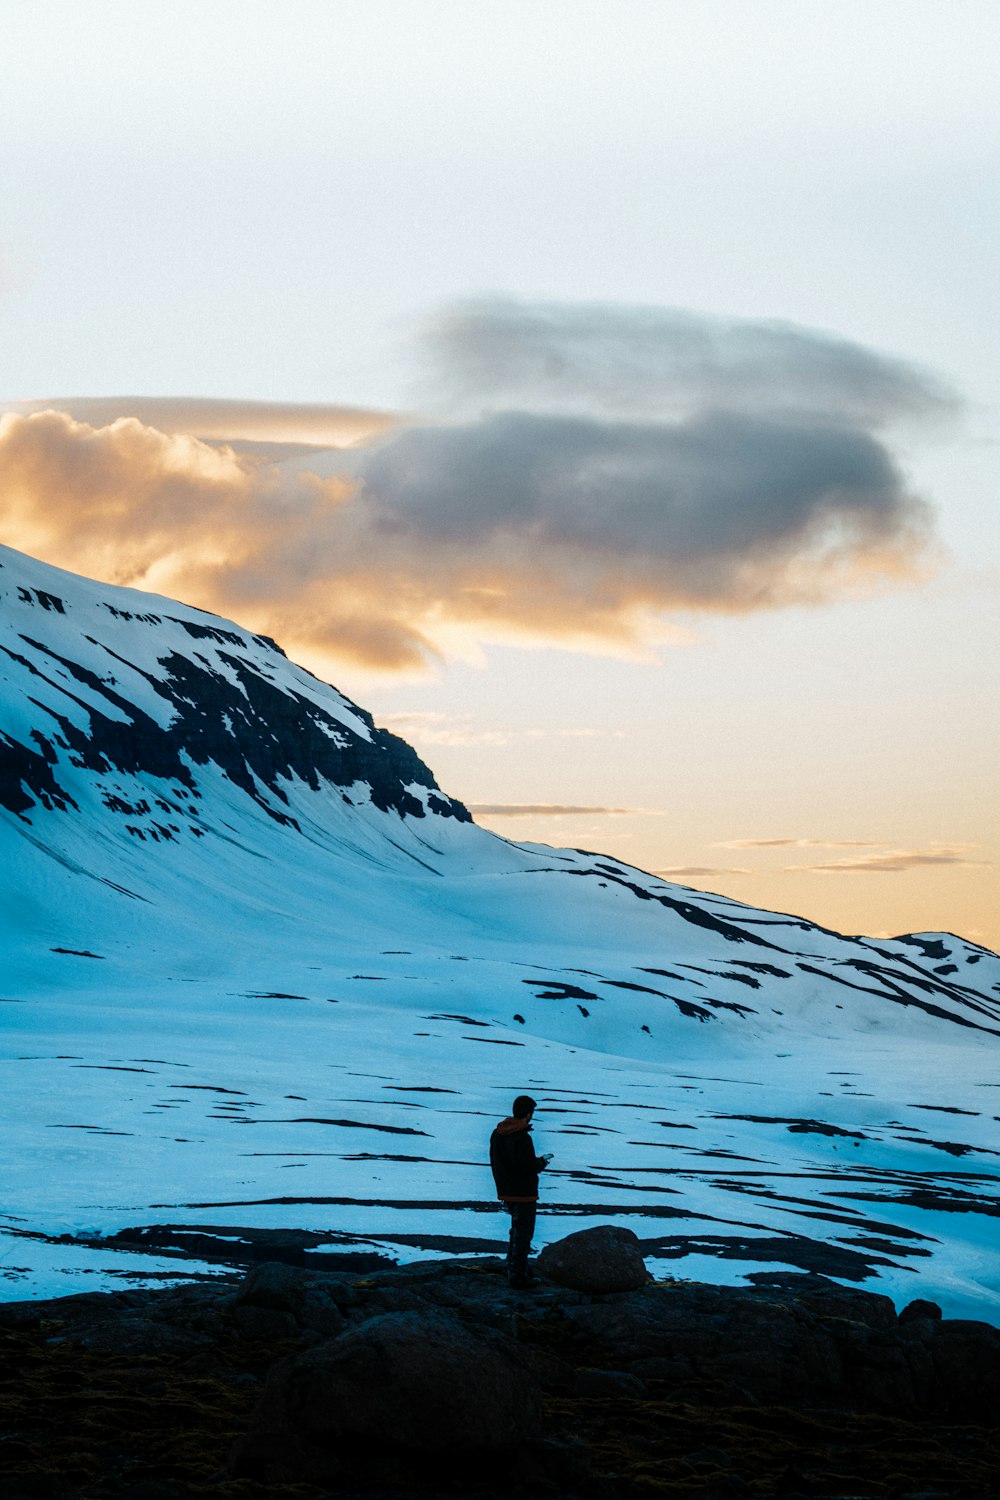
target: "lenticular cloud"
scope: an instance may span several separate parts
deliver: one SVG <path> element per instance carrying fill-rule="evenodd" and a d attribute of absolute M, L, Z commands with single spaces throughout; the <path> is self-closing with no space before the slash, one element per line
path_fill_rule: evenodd
<path fill-rule="evenodd" d="M 224 403 L 213 402 L 207 429 L 190 401 L 190 426 L 219 434 L 211 440 L 126 416 L 97 426 L 56 410 L 10 413 L 0 421 L 0 514 L 9 543 L 112 581 L 169 591 L 203 607 L 237 613 L 313 662 L 340 657 L 394 670 L 422 664 L 460 631 L 485 637 L 517 634 L 600 649 L 630 649 L 663 632 L 664 619 L 677 612 L 742 612 L 825 601 L 924 576 L 933 561 L 931 510 L 910 491 L 885 432 L 894 420 L 940 417 L 954 403 L 930 376 L 857 345 L 786 325 L 722 322 L 667 310 L 486 303 L 452 310 L 428 329 L 423 347 L 434 368 L 435 416 L 397 425 L 375 413 L 353 450 L 283 456 L 279 444 L 247 445 L 245 423 L 226 433 Z"/>

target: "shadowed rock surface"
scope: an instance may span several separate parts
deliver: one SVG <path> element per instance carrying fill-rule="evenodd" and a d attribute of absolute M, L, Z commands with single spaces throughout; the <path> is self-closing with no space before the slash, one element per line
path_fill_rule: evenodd
<path fill-rule="evenodd" d="M 400 1460 L 411 1454 L 451 1458 L 470 1454 L 501 1455 L 540 1435 L 540 1387 L 536 1376 L 519 1356 L 517 1342 L 480 1327 L 473 1333 L 451 1309 L 426 1309 L 378 1315 L 315 1348 L 279 1361 L 270 1372 L 253 1414 L 250 1434 L 237 1446 L 230 1464 L 231 1473 L 253 1478 L 311 1478 L 334 1481 L 374 1453 L 382 1463 L 391 1450 Z"/>
<path fill-rule="evenodd" d="M 667 1495 L 703 1500 L 797 1495 L 987 1500 L 1000 1494 L 1000 1435 L 995 1408 L 1000 1379 L 1000 1329 L 943 1318 L 933 1303 L 919 1302 L 897 1314 L 890 1300 L 809 1275 L 775 1275 L 740 1289 L 661 1281 L 626 1292 L 590 1294 L 545 1281 L 530 1295 L 509 1290 L 500 1259 L 453 1259 L 358 1273 L 265 1262 L 242 1279 L 0 1306 L 2 1425 L 0 1474 L 5 1500 L 42 1496 L 71 1500 L 294 1496 L 421 1497 L 540 1496 L 611 1500 Z"/>

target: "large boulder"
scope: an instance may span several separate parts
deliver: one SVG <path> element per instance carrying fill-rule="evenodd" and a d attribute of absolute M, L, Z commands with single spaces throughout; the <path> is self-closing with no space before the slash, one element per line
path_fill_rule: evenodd
<path fill-rule="evenodd" d="M 574 1233 L 545 1247 L 537 1259 L 538 1270 L 544 1277 L 574 1290 L 594 1294 L 631 1291 L 646 1285 L 650 1279 L 641 1252 L 637 1236 L 631 1230 L 610 1226 L 600 1226 Z"/>
<path fill-rule="evenodd" d="M 230 1467 L 234 1475 L 269 1480 L 333 1478 L 361 1455 L 367 1465 L 403 1452 L 420 1455 L 510 1452 L 540 1432 L 540 1395 L 538 1381 L 513 1342 L 498 1335 L 469 1331 L 455 1314 L 442 1310 L 378 1315 L 325 1344 L 279 1361 L 272 1367 L 254 1411 L 248 1435 L 235 1446 Z"/>

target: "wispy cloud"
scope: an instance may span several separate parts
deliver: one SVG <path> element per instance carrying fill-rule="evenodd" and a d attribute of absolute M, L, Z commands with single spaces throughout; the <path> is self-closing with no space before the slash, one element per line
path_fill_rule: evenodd
<path fill-rule="evenodd" d="M 725 840 L 714 844 L 714 848 L 742 850 L 803 849 L 852 850 L 870 851 L 859 855 L 777 867 L 784 873 L 812 873 L 820 875 L 855 874 L 897 874 L 916 868 L 932 866 L 952 866 L 964 868 L 982 868 L 989 863 L 969 857 L 978 845 L 963 843 L 932 842 L 923 848 L 913 849 L 894 848 L 881 841 L 857 839 L 829 839 L 805 837 L 773 837 L 769 838 Z M 700 871 L 697 873 L 751 873 L 732 871 Z"/>
<path fill-rule="evenodd" d="M 411 711 L 378 716 L 380 723 L 416 743 L 451 746 L 502 745 L 531 740 L 622 737 L 622 731 L 607 731 L 589 727 L 565 727 L 546 729 L 519 726 L 502 728 L 477 726 L 471 715 L 455 715 L 429 711 Z"/>
<path fill-rule="evenodd" d="M 662 636 L 665 616 L 679 612 L 746 612 L 845 597 L 925 576 L 933 556 L 931 513 L 905 482 L 883 431 L 892 420 L 946 411 L 949 399 L 925 373 L 869 350 L 789 325 L 723 322 L 667 310 L 489 304 L 451 314 L 428 336 L 450 403 L 431 424 L 345 407 L 154 398 L 67 399 L 67 411 L 16 411 L 0 422 L 0 520 L 7 540 L 60 565 L 181 597 L 269 633 L 309 663 L 336 656 L 391 670 L 426 665 L 459 631 L 485 638 L 526 638 L 598 650 L 635 651 Z M 335 475 L 268 463 L 262 444 L 340 447 Z"/>
<path fill-rule="evenodd" d="M 513 736 L 510 730 L 479 727 L 474 724 L 471 715 L 450 715 L 429 711 L 425 712 L 403 712 L 377 716 L 381 725 L 417 744 L 452 746 L 478 746 L 482 745 L 501 746 L 510 743 Z"/>
<path fill-rule="evenodd" d="M 856 858 L 813 864 L 793 865 L 785 867 L 787 871 L 812 873 L 821 875 L 864 874 L 897 874 L 924 867 L 949 866 L 964 868 L 986 868 L 992 862 L 972 859 L 968 857 L 975 845 L 961 845 L 953 846 L 933 845 L 923 849 L 888 850 Z"/>
<path fill-rule="evenodd" d="M 199 397 L 154 397 L 133 395 L 112 397 L 59 397 L 13 403 L 10 409 L 25 415 L 55 409 L 91 426 L 105 427 L 123 418 L 132 418 L 165 434 L 184 434 L 202 439 L 274 446 L 290 445 L 305 448 L 342 448 L 373 437 L 394 426 L 398 419 L 393 413 L 341 404 L 277 402 Z"/>
<path fill-rule="evenodd" d="M 699 878 L 738 875 L 748 875 L 754 873 L 751 869 L 736 867 L 711 867 L 691 865 L 656 869 L 652 873 L 660 877 L 671 880 L 683 877 Z"/>
<path fill-rule="evenodd" d="M 523 817 L 614 816 L 638 814 L 651 814 L 649 809 L 591 805 L 498 803 L 476 804 L 469 803 L 467 808 L 474 816 L 491 817 Z"/>
<path fill-rule="evenodd" d="M 738 839 L 719 842 L 711 846 L 717 848 L 740 849 L 792 847 L 849 848 L 865 848 L 876 849 L 885 847 L 880 843 L 863 840 L 833 840 L 806 838 L 777 837 L 761 839 Z"/>

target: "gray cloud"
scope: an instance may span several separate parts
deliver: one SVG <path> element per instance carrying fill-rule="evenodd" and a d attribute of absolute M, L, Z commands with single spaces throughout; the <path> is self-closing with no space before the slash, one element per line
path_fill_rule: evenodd
<path fill-rule="evenodd" d="M 730 867 L 682 866 L 656 870 L 651 873 L 659 877 L 671 880 L 681 877 L 708 877 L 738 875 L 747 875 L 754 872 L 746 868 Z"/>
<path fill-rule="evenodd" d="M 511 411 L 460 424 L 405 429 L 359 455 L 356 465 L 369 532 L 389 551 L 427 549 L 428 568 L 439 573 L 461 559 L 468 583 L 479 573 L 500 595 L 477 601 L 484 615 L 516 611 L 528 625 L 575 612 L 578 626 L 604 628 L 610 616 L 622 627 L 631 611 L 677 608 L 750 609 L 828 598 L 875 576 L 906 574 L 916 567 L 931 530 L 928 508 L 908 491 L 887 449 L 870 433 L 796 417 L 715 412 L 664 425 Z"/>
<path fill-rule="evenodd" d="M 663 417 L 704 409 L 804 411 L 868 426 L 899 418 L 946 416 L 956 408 L 957 398 L 932 372 L 829 333 L 774 320 L 756 321 L 716 317 L 675 308 L 527 302 L 497 298 L 463 302 L 444 310 L 424 329 L 423 348 L 432 386 L 450 409 L 459 401 L 481 406 L 513 406 Z"/>

